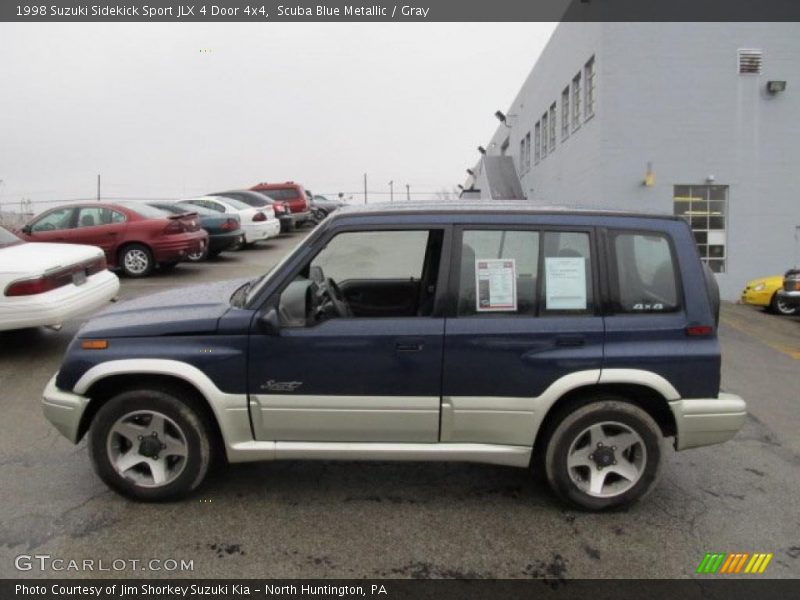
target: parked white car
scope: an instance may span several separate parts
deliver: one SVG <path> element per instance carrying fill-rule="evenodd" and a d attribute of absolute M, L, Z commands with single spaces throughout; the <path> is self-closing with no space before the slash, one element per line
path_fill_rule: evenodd
<path fill-rule="evenodd" d="M 25 242 L 0 226 L 0 331 L 40 326 L 58 326 L 68 319 L 97 309 L 116 297 L 119 289 L 119 281 L 116 275 L 107 270 L 105 256 L 100 248 L 86 245 Z"/>
<path fill-rule="evenodd" d="M 280 221 L 276 218 L 273 206 L 252 207 L 236 199 L 217 196 L 202 196 L 202 197 L 180 200 L 179 203 L 188 204 L 204 207 L 220 213 L 235 214 L 239 216 L 241 222 L 241 226 L 245 233 L 245 244 L 249 244 L 278 236 L 280 232 Z"/>

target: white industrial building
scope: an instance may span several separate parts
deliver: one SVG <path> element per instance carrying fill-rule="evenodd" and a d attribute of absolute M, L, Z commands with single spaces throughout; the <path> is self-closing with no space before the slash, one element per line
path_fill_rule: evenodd
<path fill-rule="evenodd" d="M 561 23 L 510 106 L 497 117 L 502 120 L 492 138 L 481 146 L 486 153 L 474 167 L 465 187 L 482 198 L 523 197 L 536 203 L 574 205 L 683 215 L 690 223 L 702 255 L 716 273 L 724 298 L 735 300 L 748 278 L 781 273 L 800 261 L 800 23 Z"/>

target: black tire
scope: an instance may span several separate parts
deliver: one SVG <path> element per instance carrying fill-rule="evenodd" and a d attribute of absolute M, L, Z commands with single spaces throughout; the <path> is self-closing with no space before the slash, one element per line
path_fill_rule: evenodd
<path fill-rule="evenodd" d="M 623 508 L 645 497 L 654 487 L 658 480 L 661 469 L 661 448 L 662 436 L 660 428 L 648 413 L 618 397 L 611 395 L 603 395 L 565 415 L 554 427 L 547 441 L 544 462 L 547 480 L 553 491 L 562 499 L 582 509 L 597 511 Z M 603 439 L 613 441 L 615 435 L 628 434 L 628 430 L 636 434 L 640 441 L 627 449 L 628 456 L 609 443 L 603 448 L 590 443 L 586 446 L 577 446 L 575 453 L 587 452 L 592 466 L 580 466 L 570 469 L 567 462 L 571 450 L 593 434 L 587 432 L 589 427 L 601 425 L 609 437 Z M 589 486 L 593 476 L 604 482 L 600 492 L 605 496 L 593 494 L 579 486 L 575 479 L 583 479 L 583 485 Z M 639 467 L 635 469 L 639 478 L 626 479 L 615 471 L 623 468 L 622 460 L 626 460 L 627 466 L 639 463 Z M 601 465 L 603 460 L 615 461 Z M 598 448 L 605 454 L 599 455 Z"/>
<path fill-rule="evenodd" d="M 221 250 L 209 250 L 207 256 L 208 259 L 212 259 L 218 257 L 221 252 Z M 230 250 L 230 248 L 227 249 Z"/>
<path fill-rule="evenodd" d="M 89 432 L 89 453 L 95 472 L 111 488 L 122 495 L 136 500 L 155 501 L 174 499 L 187 495 L 198 487 L 205 477 L 211 462 L 212 437 L 209 425 L 200 411 L 193 409 L 191 399 L 182 399 L 180 392 L 157 389 L 127 390 L 109 399 L 96 414 Z M 164 484 L 156 484 L 154 473 L 147 462 L 153 458 L 149 453 L 152 449 L 143 449 L 143 442 L 129 442 L 130 438 L 117 434 L 114 429 L 116 424 L 134 425 L 136 432 L 142 426 L 142 438 L 149 440 L 147 413 L 165 416 L 162 431 L 168 432 L 162 440 L 171 443 L 182 438 L 185 457 L 170 455 L 168 450 L 162 450 L 164 456 L 156 456 L 156 462 L 164 461 L 166 477 Z M 122 475 L 115 467 L 128 452 L 141 461 L 124 470 L 129 476 Z M 177 449 L 181 443 L 175 443 Z"/>
<path fill-rule="evenodd" d="M 201 252 L 197 253 L 193 253 L 187 254 L 187 261 L 189 262 L 196 263 L 201 262 L 206 260 L 210 254 L 207 245 Z"/>
<path fill-rule="evenodd" d="M 777 293 L 774 293 L 770 303 L 769 309 L 772 313 L 784 316 L 791 316 L 797 314 L 798 309 L 789 305 L 784 301 L 781 301 Z"/>
<path fill-rule="evenodd" d="M 148 247 L 142 244 L 132 243 L 124 246 L 119 252 L 119 265 L 125 275 L 134 278 L 145 277 L 151 274 L 155 266 L 152 253 Z"/>

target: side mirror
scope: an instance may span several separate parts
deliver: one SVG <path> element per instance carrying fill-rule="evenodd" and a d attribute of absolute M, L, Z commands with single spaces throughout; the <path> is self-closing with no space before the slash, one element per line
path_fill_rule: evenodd
<path fill-rule="evenodd" d="M 259 329 L 266 335 L 280 335 L 280 323 L 277 311 L 275 308 L 271 308 L 260 315 L 257 320 Z"/>
<path fill-rule="evenodd" d="M 29 224 L 27 224 L 21 228 L 21 230 L 24 234 L 29 235 L 33 234 L 32 233 L 32 226 Z"/>

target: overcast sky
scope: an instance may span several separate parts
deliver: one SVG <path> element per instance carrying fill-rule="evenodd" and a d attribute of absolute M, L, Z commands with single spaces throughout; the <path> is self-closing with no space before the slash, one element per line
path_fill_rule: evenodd
<path fill-rule="evenodd" d="M 409 182 L 412 192 L 434 192 L 463 182 L 466 168 L 477 160 L 476 146 L 487 141 L 497 125 L 493 111 L 507 109 L 551 34 L 555 24 L 377 24 L 4 24 L 0 25 L 0 205 L 7 207 L 26 197 L 38 201 L 93 197 L 98 173 L 102 173 L 103 197 L 176 197 L 252 185 L 260 181 L 295 180 L 320 193 L 361 191 L 363 172 L 368 174 L 370 191 L 388 192 L 388 180 L 394 180 L 396 194 Z"/>

